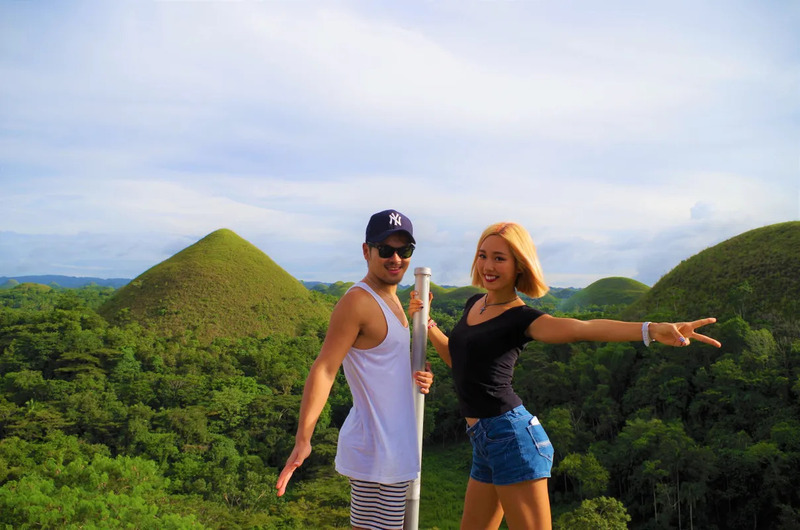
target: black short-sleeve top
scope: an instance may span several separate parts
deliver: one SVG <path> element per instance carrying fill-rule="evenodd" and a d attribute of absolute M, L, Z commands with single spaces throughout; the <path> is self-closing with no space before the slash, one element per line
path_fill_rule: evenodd
<path fill-rule="evenodd" d="M 465 417 L 484 418 L 500 415 L 523 403 L 512 388 L 513 369 L 523 346 L 532 340 L 524 333 L 529 325 L 544 313 L 528 306 L 516 306 L 508 309 L 496 317 L 476 325 L 467 325 L 467 316 L 470 309 L 484 294 L 476 294 L 467 301 L 462 317 L 453 329 L 449 338 L 449 349 L 452 361 L 452 371 L 461 412 Z"/>

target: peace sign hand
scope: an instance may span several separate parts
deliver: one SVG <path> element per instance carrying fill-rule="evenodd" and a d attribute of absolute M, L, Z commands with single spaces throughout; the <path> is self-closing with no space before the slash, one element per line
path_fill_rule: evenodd
<path fill-rule="evenodd" d="M 650 334 L 653 339 L 667 345 L 680 347 L 689 345 L 692 338 L 718 348 L 721 347 L 721 343 L 714 339 L 702 334 L 696 333 L 695 330 L 700 327 L 716 322 L 716 318 L 706 318 L 690 322 L 670 323 L 652 323 L 650 326 Z"/>

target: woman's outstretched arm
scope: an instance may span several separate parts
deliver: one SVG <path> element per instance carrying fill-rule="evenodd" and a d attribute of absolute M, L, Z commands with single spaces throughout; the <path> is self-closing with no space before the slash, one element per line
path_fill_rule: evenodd
<path fill-rule="evenodd" d="M 649 322 L 645 329 L 644 322 L 630 322 L 600 319 L 583 321 L 570 318 L 561 318 L 543 315 L 530 324 L 527 330 L 527 335 L 536 340 L 547 343 L 565 343 L 583 341 L 621 342 L 642 340 L 646 334 L 654 341 L 673 346 L 688 346 L 693 339 L 718 347 L 722 345 L 712 338 L 696 332 L 697 328 L 716 322 L 716 318 L 706 318 L 690 322 L 668 323 Z"/>

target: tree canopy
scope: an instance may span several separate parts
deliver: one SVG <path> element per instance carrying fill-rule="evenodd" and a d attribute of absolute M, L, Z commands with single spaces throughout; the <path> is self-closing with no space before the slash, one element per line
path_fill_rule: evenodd
<path fill-rule="evenodd" d="M 118 293 L 111 287 L 89 286 L 75 289 L 19 284 L 0 291 L 0 525 L 16 528 L 349 528 L 347 480 L 332 471 L 338 431 L 352 403 L 341 372 L 313 437 L 314 450 L 282 498 L 275 497 L 274 482 L 293 446 L 304 380 L 325 336 L 326 322 L 309 318 L 291 332 L 222 336 L 206 342 L 190 328 L 179 334 L 161 333 L 133 319 L 108 322 L 96 310 Z M 794 300 L 777 301 L 769 282 L 738 278 L 719 283 L 735 289 L 708 289 L 694 293 L 691 304 L 667 297 L 660 282 L 646 294 L 658 303 L 632 308 L 652 320 L 666 314 L 684 317 L 722 316 L 707 332 L 723 343 L 721 350 L 696 342 L 686 349 L 636 343 L 527 344 L 516 368 L 513 384 L 528 408 L 540 418 L 557 451 L 550 486 L 555 528 L 727 528 L 799 528 L 800 500 L 800 342 Z M 427 351 L 436 379 L 425 408 L 421 528 L 458 528 L 471 455 L 448 369 L 431 348 Z M 452 329 L 472 288 L 437 288 L 431 313 L 445 333 Z M 593 307 L 586 312 L 562 313 L 552 304 L 548 312 L 587 319 L 618 314 L 618 305 Z M 799 275 L 779 280 L 795 291 Z M 687 284 L 671 273 L 669 288 Z M 698 308 L 720 308 L 719 315 L 700 313 Z M 336 298 L 320 291 L 313 296 Z"/>

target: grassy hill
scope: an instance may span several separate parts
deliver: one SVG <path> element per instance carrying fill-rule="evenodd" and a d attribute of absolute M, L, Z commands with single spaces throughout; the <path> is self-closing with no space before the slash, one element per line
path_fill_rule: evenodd
<path fill-rule="evenodd" d="M 591 284 L 560 303 L 559 309 L 568 312 L 595 306 L 627 305 L 638 299 L 649 290 L 648 286 L 633 279 L 621 277 L 612 277 L 599 280 Z"/>
<path fill-rule="evenodd" d="M 24 283 L 19 283 L 13 286 L 15 289 L 22 290 L 26 290 L 42 292 L 48 292 L 52 290 L 50 286 L 37 283 L 26 282 Z"/>
<path fill-rule="evenodd" d="M 453 287 L 442 287 L 432 282 L 430 284 L 430 290 L 433 294 L 433 299 L 432 308 L 449 313 L 457 312 L 463 309 L 466 300 L 475 293 L 483 292 L 483 290 L 473 286 Z M 414 284 L 405 288 L 399 289 L 397 295 L 404 307 L 406 307 L 410 298 L 410 294 L 415 288 Z"/>
<path fill-rule="evenodd" d="M 443 287 L 431 282 L 430 289 L 434 296 L 433 308 L 447 313 L 460 315 L 466 302 L 473 294 L 486 292 L 485 290 L 475 286 Z M 580 292 L 573 288 L 551 288 L 551 290 L 541 298 L 533 299 L 521 293 L 520 296 L 525 302 L 533 307 L 541 308 L 549 306 L 554 309 L 561 302 L 560 297 L 565 293 Z M 398 290 L 398 296 L 402 304 L 406 307 L 412 290 L 414 290 L 414 285 Z"/>
<path fill-rule="evenodd" d="M 328 319 L 331 309 L 260 250 L 230 230 L 220 229 L 143 273 L 121 289 L 97 311 L 108 320 L 115 323 L 131 319 L 166 336 L 182 335 L 185 330 L 192 330 L 202 342 L 209 342 L 217 337 L 265 336 L 277 332 L 293 335 L 311 320 Z"/>
<path fill-rule="evenodd" d="M 310 290 L 333 296 L 338 299 L 342 297 L 346 292 L 355 282 L 351 281 L 348 282 L 338 281 L 331 284 L 325 284 L 319 283 L 311 287 Z"/>
<path fill-rule="evenodd" d="M 623 317 L 633 319 L 654 318 L 694 318 L 714 316 L 721 320 L 736 316 L 740 316 L 751 322 L 770 326 L 775 333 L 796 337 L 800 331 L 798 319 L 800 312 L 800 220 L 767 226 L 746 232 L 705 250 L 681 263 L 666 275 L 644 296 L 625 310 Z"/>

